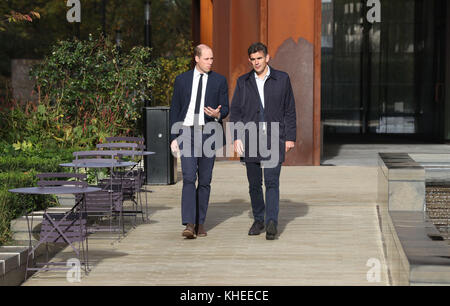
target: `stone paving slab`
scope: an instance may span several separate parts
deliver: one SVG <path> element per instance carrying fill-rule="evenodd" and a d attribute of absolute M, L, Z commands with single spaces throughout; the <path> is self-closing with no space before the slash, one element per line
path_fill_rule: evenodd
<path fill-rule="evenodd" d="M 275 241 L 265 241 L 265 235 L 248 236 L 247 232 L 252 222 L 245 168 L 238 162 L 219 161 L 215 164 L 209 210 L 205 226 L 208 233 L 208 237 L 186 240 L 180 236 L 183 228 L 181 224 L 180 201 L 182 182 L 169 186 L 147 186 L 153 193 L 147 193 L 150 206 L 150 223 L 140 224 L 118 243 L 110 240 L 89 240 L 89 257 L 94 267 L 89 275 L 82 275 L 81 283 L 69 283 L 66 279 L 66 272 L 38 272 L 23 285 L 39 285 L 387 285 L 388 281 L 376 206 L 377 178 L 377 167 L 283 167 L 281 173 L 279 236 Z M 367 265 L 370 258 L 380 262 L 380 282 L 367 281 L 367 274 L 372 267 Z M 55 258 L 62 261 L 75 256 L 67 247 Z"/>

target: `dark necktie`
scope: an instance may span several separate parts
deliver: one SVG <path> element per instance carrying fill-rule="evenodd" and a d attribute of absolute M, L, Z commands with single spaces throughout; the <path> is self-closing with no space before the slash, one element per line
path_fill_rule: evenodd
<path fill-rule="evenodd" d="M 200 74 L 200 78 L 199 80 L 197 94 L 196 101 L 195 110 L 194 114 L 199 114 L 201 102 L 202 90 L 202 82 L 203 74 Z"/>

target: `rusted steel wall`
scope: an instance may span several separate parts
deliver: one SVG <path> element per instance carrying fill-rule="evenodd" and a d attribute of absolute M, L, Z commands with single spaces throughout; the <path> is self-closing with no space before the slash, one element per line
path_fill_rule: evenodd
<path fill-rule="evenodd" d="M 267 44 L 272 59 L 270 63 L 273 67 L 287 72 L 290 76 L 296 101 L 298 134 L 296 147 L 293 151 L 287 154 L 285 165 L 320 165 L 320 42 L 321 0 L 214 0 L 212 9 L 212 42 L 215 59 L 214 69 L 228 78 L 230 92 L 230 100 L 233 94 L 237 78 L 251 69 L 248 62 L 247 49 L 251 43 L 259 41 Z M 207 5 L 202 5 L 200 16 L 211 15 L 211 11 L 205 12 Z M 211 22 L 203 22 L 201 17 L 200 28 L 211 27 Z M 200 41 L 207 41 L 207 37 L 203 36 Z M 209 33 L 201 30 L 201 33 Z"/>
<path fill-rule="evenodd" d="M 212 46 L 213 42 L 213 5 L 212 0 L 200 0 L 200 31 L 201 43 L 208 44 L 206 45 Z"/>

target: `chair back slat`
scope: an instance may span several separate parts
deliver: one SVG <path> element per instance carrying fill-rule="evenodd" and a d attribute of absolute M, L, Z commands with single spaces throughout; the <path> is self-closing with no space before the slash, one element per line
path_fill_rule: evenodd
<path fill-rule="evenodd" d="M 145 138 L 141 137 L 134 137 L 120 136 L 116 136 L 114 137 L 106 137 L 106 141 L 110 143 L 126 142 L 127 143 L 136 143 L 141 147 L 138 147 L 139 149 L 144 150 L 146 149 L 145 142 Z"/>
<path fill-rule="evenodd" d="M 50 181 L 40 180 L 42 181 L 38 181 L 37 185 L 40 187 L 51 186 L 72 186 L 87 187 L 87 182 L 77 181 L 64 181 L 58 180 Z"/>
<path fill-rule="evenodd" d="M 66 217 L 64 221 L 59 221 L 64 217 L 64 213 L 50 213 L 45 215 L 41 224 L 40 235 L 40 242 L 61 243 L 68 243 L 79 242 L 86 239 L 87 233 L 87 214 L 82 212 L 80 220 L 80 213 L 71 213 Z M 58 230 L 56 229 L 54 224 L 57 224 Z M 62 231 L 65 237 L 59 232 Z"/>
<path fill-rule="evenodd" d="M 97 158 L 100 159 L 103 157 L 108 156 L 112 159 L 114 158 L 116 154 L 113 152 L 112 152 L 105 150 L 94 150 L 92 151 L 79 151 L 73 152 L 73 156 L 77 158 L 80 157 L 84 157 L 89 156 L 93 158 Z"/>
<path fill-rule="evenodd" d="M 118 142 L 114 143 L 107 143 L 97 144 L 97 148 L 106 148 L 110 149 L 113 148 L 128 149 L 132 150 L 139 149 L 140 145 L 136 143 L 129 143 L 121 142 Z"/>
<path fill-rule="evenodd" d="M 36 183 L 40 187 L 47 187 L 66 186 L 70 186 L 87 187 L 88 185 L 86 181 L 87 176 L 86 174 L 70 173 L 40 173 L 35 176 L 40 180 Z M 61 180 L 64 178 L 69 179 L 67 180 Z M 70 179 L 76 179 L 74 180 L 69 180 Z"/>
<path fill-rule="evenodd" d="M 64 172 L 60 172 L 62 173 L 40 173 L 35 176 L 40 179 L 45 178 L 76 178 L 82 180 L 86 179 L 87 177 L 87 175 L 86 174 L 76 173 Z"/>
<path fill-rule="evenodd" d="M 145 141 L 146 140 L 142 137 L 134 137 L 120 136 L 117 136 L 113 137 L 106 137 L 106 141 L 109 142 L 116 142 L 120 141 L 131 142 L 139 142 L 144 143 Z"/>
<path fill-rule="evenodd" d="M 115 159 L 110 159 L 102 158 L 96 159 L 98 158 L 93 159 L 89 159 L 83 158 L 85 159 L 77 159 L 72 161 L 72 163 L 76 166 L 80 167 L 87 163 L 91 163 L 93 162 L 108 165 L 113 165 L 119 162 L 119 160 Z"/>
<path fill-rule="evenodd" d="M 85 208 L 88 213 L 110 213 L 114 211 L 122 211 L 123 197 L 122 192 L 111 192 L 104 190 L 95 192 L 89 193 L 85 195 Z M 80 201 L 82 196 L 80 195 L 76 195 L 77 201 Z"/>

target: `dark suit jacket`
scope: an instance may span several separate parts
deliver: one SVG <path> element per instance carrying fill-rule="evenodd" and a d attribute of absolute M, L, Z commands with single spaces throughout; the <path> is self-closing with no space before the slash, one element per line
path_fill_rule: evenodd
<path fill-rule="evenodd" d="M 287 73 L 270 68 L 270 75 L 266 81 L 264 87 L 264 97 L 265 101 L 264 114 L 264 121 L 267 122 L 267 133 L 269 137 L 268 144 L 270 150 L 270 136 L 271 134 L 270 123 L 275 122 L 279 122 L 279 152 L 280 162 L 284 162 L 285 154 L 285 141 L 296 141 L 296 117 L 295 102 L 289 77 Z M 238 78 L 231 105 L 230 122 L 236 123 L 241 121 L 245 124 L 251 122 L 259 123 L 260 119 L 261 100 L 258 91 L 255 78 L 254 70 Z M 240 138 L 244 140 L 245 146 L 244 161 L 259 161 L 263 159 L 259 154 L 258 148 L 258 156 L 254 158 L 249 157 L 248 138 L 248 133 L 243 134 L 233 133 L 233 139 Z M 262 132 L 258 128 L 258 133 Z"/>
<path fill-rule="evenodd" d="M 174 88 L 170 110 L 170 128 L 177 122 L 183 122 L 188 110 L 191 97 L 194 70 L 190 70 L 177 76 L 174 84 Z M 229 111 L 228 90 L 227 82 L 225 77 L 212 71 L 208 73 L 208 76 L 207 87 L 206 87 L 204 107 L 209 106 L 214 109 L 221 105 L 220 111 L 221 115 L 219 122 L 221 124 L 223 119 L 227 117 Z M 205 123 L 216 121 L 214 120 L 216 119 L 205 114 Z M 179 136 L 177 133 L 173 134 L 171 132 L 170 142 Z"/>

